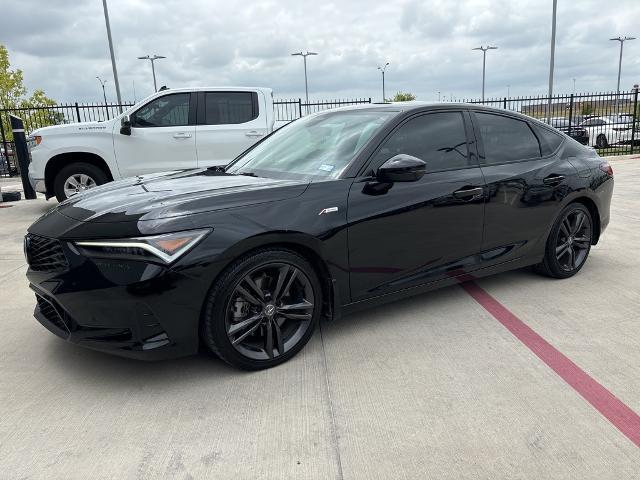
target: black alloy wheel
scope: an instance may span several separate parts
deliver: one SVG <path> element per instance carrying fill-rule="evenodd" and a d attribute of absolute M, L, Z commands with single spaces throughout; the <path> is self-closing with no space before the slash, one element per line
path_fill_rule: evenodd
<path fill-rule="evenodd" d="M 603 134 L 599 134 L 596 139 L 596 147 L 601 149 L 609 147 L 608 146 L 608 142 L 606 136 Z"/>
<path fill-rule="evenodd" d="M 206 306 L 203 324 L 203 340 L 214 353 L 232 365 L 246 369 L 256 369 L 267 368 L 281 363 L 294 355 L 304 346 L 311 336 L 320 316 L 321 291 L 317 277 L 313 269 L 305 259 L 294 252 L 270 249 L 261 251 L 235 262 L 215 285 Z"/>
<path fill-rule="evenodd" d="M 584 264 L 590 251 L 593 236 L 591 215 L 589 211 L 583 204 L 571 204 L 563 210 L 552 230 L 547 243 L 545 258 L 542 263 L 537 266 L 539 270 L 548 275 L 557 278 L 568 278 L 578 272 Z"/>

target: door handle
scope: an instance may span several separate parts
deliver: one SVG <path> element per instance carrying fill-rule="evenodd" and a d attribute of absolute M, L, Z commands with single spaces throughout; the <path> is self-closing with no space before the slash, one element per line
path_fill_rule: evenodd
<path fill-rule="evenodd" d="M 250 131 L 245 133 L 245 136 L 250 137 L 262 137 L 263 135 L 263 134 L 256 131 Z"/>
<path fill-rule="evenodd" d="M 549 175 L 543 179 L 543 183 L 546 185 L 557 185 L 564 181 L 565 177 L 561 175 Z"/>
<path fill-rule="evenodd" d="M 191 133 L 178 132 L 180 133 L 177 133 L 173 134 L 173 138 L 180 139 L 184 139 L 193 137 Z"/>
<path fill-rule="evenodd" d="M 469 200 L 477 198 L 483 194 L 484 190 L 482 187 L 472 187 L 468 188 L 464 188 L 460 190 L 453 192 L 453 196 L 458 199 L 469 199 Z"/>

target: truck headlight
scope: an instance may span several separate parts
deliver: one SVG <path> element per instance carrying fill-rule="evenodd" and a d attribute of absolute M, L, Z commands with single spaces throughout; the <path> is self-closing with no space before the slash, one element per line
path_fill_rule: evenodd
<path fill-rule="evenodd" d="M 172 263 L 191 249 L 209 233 L 212 229 L 203 229 L 199 230 L 184 231 L 145 237 L 138 237 L 123 239 L 93 240 L 73 242 L 80 254 L 90 257 L 155 261 L 159 260 L 163 263 L 168 264 Z"/>
<path fill-rule="evenodd" d="M 42 136 L 38 135 L 32 135 L 27 138 L 28 148 L 32 148 L 38 145 L 42 142 Z"/>

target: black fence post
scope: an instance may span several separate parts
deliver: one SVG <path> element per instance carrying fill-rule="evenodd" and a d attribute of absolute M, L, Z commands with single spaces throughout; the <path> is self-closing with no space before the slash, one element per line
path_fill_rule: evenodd
<path fill-rule="evenodd" d="M 504 97 L 503 102 L 503 109 L 505 109 L 506 111 L 507 107 L 507 97 Z"/>
<path fill-rule="evenodd" d="M 637 120 L 638 108 L 638 88 L 635 88 L 634 90 L 633 111 L 632 122 L 631 143 L 630 154 L 634 154 L 634 145 L 636 136 L 637 124 L 638 118 Z"/>
<path fill-rule="evenodd" d="M 569 116 L 568 131 L 568 135 L 571 136 L 572 129 L 573 115 L 573 111 L 574 95 L 572 94 L 570 95 L 569 110 Z"/>
<path fill-rule="evenodd" d="M 79 106 L 77 102 L 75 102 L 75 107 L 77 118 L 77 122 L 80 123 L 81 121 L 80 117 L 80 113 Z"/>
<path fill-rule="evenodd" d="M 23 120 L 13 115 L 10 115 L 10 120 L 15 146 L 15 153 L 17 157 L 23 188 L 25 199 L 36 199 L 36 194 L 30 183 L 28 176 L 29 154 L 27 146 Z"/>
<path fill-rule="evenodd" d="M 299 118 L 302 118 L 302 102 L 300 97 L 298 101 L 299 113 Z"/>

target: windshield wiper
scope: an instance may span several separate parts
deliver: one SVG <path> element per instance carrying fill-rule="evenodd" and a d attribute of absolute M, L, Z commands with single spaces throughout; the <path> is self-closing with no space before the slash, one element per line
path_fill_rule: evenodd
<path fill-rule="evenodd" d="M 238 174 L 241 175 L 253 177 L 259 177 L 253 172 L 242 172 Z"/>

